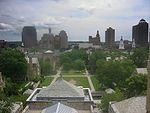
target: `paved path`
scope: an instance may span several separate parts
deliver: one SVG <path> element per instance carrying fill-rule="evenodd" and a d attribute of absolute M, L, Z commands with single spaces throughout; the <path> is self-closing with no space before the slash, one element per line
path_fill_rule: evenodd
<path fill-rule="evenodd" d="M 96 90 L 95 89 L 92 82 L 87 69 L 85 69 L 86 73 L 86 78 L 87 76 L 89 84 L 91 88 L 91 90 L 92 92 Z"/>
<path fill-rule="evenodd" d="M 60 77 L 61 72 L 62 68 L 61 66 L 57 71 L 57 74 L 53 76 L 54 78 L 52 82 L 50 83 L 52 84 L 56 81 L 58 77 Z"/>

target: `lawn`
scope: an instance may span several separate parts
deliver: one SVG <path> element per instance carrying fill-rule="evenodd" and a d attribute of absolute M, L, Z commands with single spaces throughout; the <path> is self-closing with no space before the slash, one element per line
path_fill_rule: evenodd
<path fill-rule="evenodd" d="M 55 77 L 45 77 L 42 81 L 40 85 L 41 87 L 50 85 L 50 84 L 54 78 Z"/>
<path fill-rule="evenodd" d="M 74 70 L 71 70 L 67 71 L 62 71 L 62 74 L 65 75 L 85 75 L 85 70 L 79 71 Z"/>
<path fill-rule="evenodd" d="M 63 79 L 75 85 L 79 86 L 83 86 L 85 88 L 90 88 L 90 87 L 87 77 L 63 77 Z"/>
<path fill-rule="evenodd" d="M 100 89 L 100 84 L 96 77 L 97 76 L 91 76 L 91 80 L 93 84 L 96 91 L 99 91 Z"/>

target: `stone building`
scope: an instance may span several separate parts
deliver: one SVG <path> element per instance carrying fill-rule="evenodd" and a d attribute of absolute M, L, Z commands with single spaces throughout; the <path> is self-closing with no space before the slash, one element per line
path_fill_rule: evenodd
<path fill-rule="evenodd" d="M 122 37 L 122 35 L 120 40 L 119 47 L 120 50 L 126 49 L 124 47 L 124 41 Z"/>
<path fill-rule="evenodd" d="M 100 38 L 99 31 L 97 31 L 96 37 L 89 36 L 89 43 L 92 43 L 94 45 L 100 45 Z"/>
<path fill-rule="evenodd" d="M 62 49 L 67 49 L 68 47 L 68 38 L 67 34 L 64 30 L 60 31 L 59 35 L 55 35 L 55 36 L 51 33 L 51 29 L 49 29 L 49 33 L 47 33 L 43 34 L 43 35 L 40 41 L 39 42 L 39 47 L 43 49 L 57 50 Z"/>
<path fill-rule="evenodd" d="M 143 19 L 141 19 L 139 23 L 138 24 L 138 25 L 133 26 L 132 29 L 132 40 L 135 40 L 135 46 L 138 47 L 148 47 L 148 23 Z"/>
<path fill-rule="evenodd" d="M 37 46 L 37 35 L 36 28 L 33 26 L 26 26 L 23 28 L 22 35 L 22 41 L 24 45 L 25 48 L 31 48 Z"/>
<path fill-rule="evenodd" d="M 31 94 L 27 100 L 28 108 L 25 113 L 41 113 L 41 111 L 49 107 L 58 105 L 59 103 L 63 105 L 64 106 L 68 106 L 70 110 L 71 109 L 75 111 L 77 111 L 77 113 L 92 113 L 93 103 L 93 99 L 91 95 L 91 92 L 89 88 L 84 88 L 78 87 L 66 81 L 61 78 L 62 79 L 58 79 L 58 80 L 47 87 L 45 88 L 39 88 L 35 89 L 33 93 Z M 63 110 L 65 110 L 64 108 Z M 66 113 L 68 113 L 67 111 Z"/>
<path fill-rule="evenodd" d="M 115 29 L 114 29 L 110 27 L 105 31 L 105 44 L 107 48 L 112 48 L 114 44 L 115 40 Z"/>
<path fill-rule="evenodd" d="M 30 80 L 34 77 L 36 76 L 40 76 L 40 67 L 39 63 L 38 58 L 32 57 L 26 57 L 27 63 L 28 64 L 27 67 L 27 76 L 28 80 Z"/>

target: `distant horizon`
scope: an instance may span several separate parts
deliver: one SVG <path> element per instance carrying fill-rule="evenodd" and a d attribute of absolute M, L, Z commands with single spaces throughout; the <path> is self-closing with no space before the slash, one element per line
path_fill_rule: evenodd
<path fill-rule="evenodd" d="M 137 25 L 142 18 L 146 20 L 146 22 L 150 23 L 150 0 L 108 0 L 109 1 L 103 0 L 47 0 L 43 0 L 45 1 L 37 0 L 0 0 L 0 40 L 5 40 L 9 41 L 10 40 L 14 41 L 17 40 L 21 40 L 21 34 L 23 26 L 35 26 L 37 30 L 38 35 L 37 39 L 40 40 L 43 33 L 48 33 L 48 28 L 52 28 L 52 33 L 58 34 L 60 30 L 65 30 L 67 33 L 70 40 L 88 41 L 88 36 L 95 36 L 98 29 L 100 32 L 101 41 L 104 42 L 105 40 L 105 32 L 108 27 L 112 27 L 115 31 L 115 40 L 120 40 L 120 37 L 123 36 L 124 40 L 132 40 L 132 26 Z"/>

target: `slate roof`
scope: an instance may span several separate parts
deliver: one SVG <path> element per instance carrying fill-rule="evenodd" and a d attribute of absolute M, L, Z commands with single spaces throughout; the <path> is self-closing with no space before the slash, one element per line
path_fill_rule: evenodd
<path fill-rule="evenodd" d="M 114 113 L 146 113 L 146 96 L 142 96 L 140 97 L 133 97 L 122 101 L 111 104 L 112 109 L 116 112 Z"/>
<path fill-rule="evenodd" d="M 67 106 L 60 103 L 58 103 L 54 105 L 46 108 L 43 110 L 42 109 L 42 113 L 78 113 L 75 109 Z"/>
<path fill-rule="evenodd" d="M 52 84 L 48 86 L 48 87 L 41 90 L 37 96 L 37 98 L 40 97 L 40 98 L 43 97 L 51 97 L 55 98 L 59 97 L 57 98 L 62 97 L 67 97 L 65 98 L 70 97 L 83 97 L 84 99 L 84 94 L 83 89 L 79 88 L 72 84 L 62 79 L 60 79 L 58 80 Z"/>

